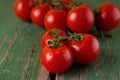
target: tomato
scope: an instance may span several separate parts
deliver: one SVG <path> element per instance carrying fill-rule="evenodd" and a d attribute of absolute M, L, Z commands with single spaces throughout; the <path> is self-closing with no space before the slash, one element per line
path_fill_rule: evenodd
<path fill-rule="evenodd" d="M 67 35 L 63 30 L 57 29 L 51 29 L 49 30 L 43 35 L 41 43 L 42 44 L 42 48 L 43 47 L 50 45 L 48 43 L 48 41 L 54 40 L 52 39 L 57 39 L 62 36 L 63 37 L 67 37 Z"/>
<path fill-rule="evenodd" d="M 56 48 L 49 48 L 48 46 L 43 49 L 42 53 L 42 57 L 41 57 L 43 65 L 46 69 L 52 73 L 62 73 L 68 70 L 71 66 L 73 62 L 73 58 L 71 50 L 66 46 L 64 44 L 63 46 Z"/>
<path fill-rule="evenodd" d="M 73 4 L 73 0 L 62 0 L 61 2 L 64 4 L 68 5 L 72 5 Z"/>
<path fill-rule="evenodd" d="M 68 29 L 66 22 L 66 15 L 67 15 L 66 11 L 62 10 L 50 10 L 45 16 L 44 21 L 45 27 L 47 30 L 56 28 L 61 29 L 65 31 Z"/>
<path fill-rule="evenodd" d="M 32 9 L 31 14 L 31 16 L 32 22 L 39 26 L 44 26 L 44 18 L 46 13 L 52 8 L 51 5 L 47 4 L 43 4 L 43 5 L 36 6 Z"/>
<path fill-rule="evenodd" d="M 81 33 L 85 33 L 89 31 L 93 28 L 94 24 L 94 14 L 92 10 L 90 10 L 92 9 L 87 6 L 87 8 L 85 3 L 85 6 L 82 5 L 74 8 L 68 12 L 67 19 L 67 24 L 70 29 L 74 32 Z"/>
<path fill-rule="evenodd" d="M 83 40 L 79 41 L 75 40 L 74 39 L 69 42 L 68 44 L 73 54 L 75 63 L 85 65 L 85 64 L 89 64 L 95 61 L 97 60 L 95 59 L 97 59 L 100 52 L 100 46 L 99 42 L 95 37 L 90 34 L 84 34 L 83 36 Z"/>
<path fill-rule="evenodd" d="M 114 5 L 110 3 L 105 3 L 101 5 L 100 6 L 98 9 L 98 13 L 96 15 L 96 26 L 101 30 L 106 31 L 110 31 L 117 27 L 118 23 L 119 25 L 120 16 L 119 9 Z"/>
<path fill-rule="evenodd" d="M 30 13 L 33 7 L 34 2 L 32 1 L 34 0 L 16 0 L 15 4 L 14 5 L 14 11 L 17 17 L 21 19 L 22 20 L 26 21 L 30 21 L 31 20 Z"/>

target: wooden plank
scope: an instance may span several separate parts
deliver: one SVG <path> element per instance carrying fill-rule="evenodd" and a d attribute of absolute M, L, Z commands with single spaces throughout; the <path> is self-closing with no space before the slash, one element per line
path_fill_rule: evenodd
<path fill-rule="evenodd" d="M 0 15 L 3 15 L 1 16 L 0 17 L 0 80 L 35 80 L 38 78 L 36 77 L 46 76 L 48 79 L 49 74 L 42 74 L 45 73 L 49 73 L 46 71 L 44 72 L 38 72 L 42 69 L 43 70 L 40 60 L 40 59 L 41 53 L 40 55 L 41 49 L 42 49 L 40 44 L 42 35 L 44 34 L 45 30 L 46 29 L 36 27 L 34 24 L 26 22 L 24 22 L 18 19 L 15 15 L 13 11 L 13 7 L 15 0 L 12 0 L 8 2 L 8 0 L 2 0 L 0 4 Z M 43 80 L 47 80 L 45 77 L 45 79 L 41 78 Z M 38 73 L 42 73 L 40 74 Z"/>

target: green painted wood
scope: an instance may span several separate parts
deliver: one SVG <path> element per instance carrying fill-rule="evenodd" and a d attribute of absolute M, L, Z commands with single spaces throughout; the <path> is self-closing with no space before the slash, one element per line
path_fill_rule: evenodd
<path fill-rule="evenodd" d="M 120 29 L 120 24 L 119 27 L 112 31 L 111 33 L 112 37 L 107 37 L 105 33 L 101 32 L 98 32 L 96 33 L 100 35 L 95 35 L 96 31 L 93 32 L 93 36 L 94 34 L 99 40 L 101 46 L 101 50 L 100 55 L 97 61 L 90 65 L 85 66 L 77 65 L 73 65 L 73 67 L 67 72 L 63 74 L 57 74 L 56 79 L 57 80 L 120 80 L 120 35 L 119 37 Z M 120 0 L 77 0 L 75 1 L 86 3 L 92 6 L 93 9 L 95 9 L 101 4 L 105 2 L 110 2 L 116 5 L 120 8 Z"/>
<path fill-rule="evenodd" d="M 42 66 L 40 60 L 41 45 L 40 44 L 42 35 L 44 34 L 45 30 L 46 29 L 36 27 L 34 24 L 30 23 L 24 22 L 18 19 L 15 15 L 13 11 L 13 7 L 15 0 L 9 0 L 11 1 L 5 0 L 1 0 L 0 3 L 0 80 L 36 80 L 38 77 L 38 80 L 45 80 L 47 79 L 49 74 L 48 73 Z M 46 77 L 47 78 L 43 78 L 44 74 Z"/>
<path fill-rule="evenodd" d="M 45 31 L 45 29 L 36 27 L 33 23 L 24 22 L 18 19 L 15 15 L 13 11 L 13 7 L 15 0 L 9 0 L 11 1 L 5 0 L 0 0 L 0 80 L 50 80 L 51 77 L 50 76 L 49 72 L 42 66 L 40 58 L 41 54 L 40 53 L 42 49 L 41 46 L 41 39 Z M 101 47 L 101 52 L 99 57 L 97 61 L 94 63 L 90 65 L 84 66 L 74 64 L 70 70 L 62 74 L 56 74 L 56 80 L 120 80 L 120 63 L 119 65 L 120 59 L 120 35 L 119 37 L 120 31 L 120 24 L 119 27 L 111 32 L 112 36 L 113 37 L 107 37 L 104 33 L 95 31 L 93 31 L 93 34 L 99 39 Z M 99 4 L 103 3 L 104 2 L 110 2 L 116 4 L 120 9 L 120 0 L 105 0 L 107 1 L 101 0 L 76 0 L 74 1 L 79 2 L 88 3 L 94 9 L 99 6 Z"/>

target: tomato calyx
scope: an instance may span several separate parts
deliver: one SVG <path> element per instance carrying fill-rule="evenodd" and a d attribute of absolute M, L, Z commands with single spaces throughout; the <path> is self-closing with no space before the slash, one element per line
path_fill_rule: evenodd
<path fill-rule="evenodd" d="M 55 9 L 59 9 L 61 7 L 59 6 L 63 6 L 67 7 L 63 4 L 62 4 L 60 0 L 57 1 L 49 3 L 54 6 Z"/>
<path fill-rule="evenodd" d="M 65 1 L 60 0 L 56 0 L 56 1 L 49 3 L 54 6 L 55 9 L 63 9 L 64 11 L 64 8 L 68 10 L 68 11 L 73 8 L 75 4 L 67 4 L 63 2 Z"/>
<path fill-rule="evenodd" d="M 55 6 L 59 6 L 63 4 L 59 1 L 54 2 L 50 3 Z"/>
<path fill-rule="evenodd" d="M 55 39 L 51 41 L 48 41 L 48 44 L 52 44 L 48 47 L 51 48 L 57 48 L 63 45 L 59 44 L 59 40 Z"/>
<path fill-rule="evenodd" d="M 51 33 L 52 36 L 56 36 L 60 35 L 60 34 L 59 30 L 56 29 L 52 32 Z"/>
<path fill-rule="evenodd" d="M 48 41 L 48 44 L 50 44 L 49 48 L 57 48 L 62 46 L 64 44 L 61 44 L 61 42 L 74 40 L 78 42 L 80 42 L 84 39 L 84 35 L 82 34 L 72 33 L 68 32 L 69 37 L 64 37 L 60 36 L 58 39 L 54 39 L 50 41 Z M 53 31 L 52 36 L 55 36 L 60 34 L 57 30 L 57 29 Z"/>
<path fill-rule="evenodd" d="M 50 44 L 49 48 L 57 48 L 62 46 L 63 44 L 60 43 L 63 41 L 68 40 L 68 38 L 64 37 L 60 36 L 62 37 L 57 38 L 59 39 L 54 39 L 50 41 L 48 41 L 48 44 Z"/>
<path fill-rule="evenodd" d="M 82 5 L 84 3 L 78 3 L 74 2 L 71 4 L 66 4 L 62 1 L 61 0 L 57 0 L 57 1 L 50 3 L 51 4 L 56 7 L 55 8 L 55 9 L 59 9 L 61 5 L 62 6 L 65 7 L 69 10 L 70 10 L 75 7 Z"/>
<path fill-rule="evenodd" d="M 84 35 L 81 33 L 82 34 L 78 33 L 80 34 L 74 33 L 72 33 L 68 32 L 69 37 L 68 40 L 74 40 L 78 42 L 82 41 L 84 39 Z"/>
<path fill-rule="evenodd" d="M 50 35 L 56 37 L 56 36 L 60 36 L 58 39 L 54 39 L 50 41 L 48 41 L 48 45 L 49 44 L 51 45 L 48 47 L 53 48 L 57 48 L 62 46 L 61 42 L 69 39 L 66 37 L 61 36 L 61 35 L 60 31 L 57 29 L 53 29 L 55 30 L 51 32 Z"/>

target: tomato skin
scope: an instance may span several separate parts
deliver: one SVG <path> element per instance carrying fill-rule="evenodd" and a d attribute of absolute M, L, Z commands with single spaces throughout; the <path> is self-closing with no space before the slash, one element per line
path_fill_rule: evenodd
<path fill-rule="evenodd" d="M 45 68 L 52 73 L 62 73 L 68 70 L 71 66 L 73 62 L 73 58 L 72 53 L 68 47 L 67 46 L 63 46 L 61 47 L 55 48 L 51 48 L 45 47 L 42 52 L 42 59 L 41 57 L 42 61 L 42 62 Z"/>
<path fill-rule="evenodd" d="M 50 10 L 45 16 L 44 21 L 45 27 L 47 30 L 56 28 L 61 29 L 65 31 L 68 29 L 66 22 L 66 15 L 67 15 L 66 11 L 62 10 Z"/>
<path fill-rule="evenodd" d="M 48 42 L 49 41 L 53 40 L 54 39 L 58 39 L 60 36 L 67 37 L 67 35 L 63 30 L 57 29 L 60 33 L 59 35 L 55 36 L 51 35 L 51 33 L 56 29 L 51 29 L 49 30 L 43 35 L 41 43 L 43 48 L 44 48 L 44 47 L 49 45 Z"/>
<path fill-rule="evenodd" d="M 73 40 L 69 42 L 69 46 L 73 54 L 75 63 L 85 65 L 85 64 L 89 64 L 95 61 L 97 60 L 95 59 L 97 59 L 100 52 L 100 45 L 97 39 L 93 36 L 89 34 L 84 34 L 84 39 L 80 42 L 76 42 L 78 41 Z"/>
<path fill-rule="evenodd" d="M 68 5 L 72 5 L 73 4 L 73 0 L 62 0 L 61 2 L 64 4 Z"/>
<path fill-rule="evenodd" d="M 22 20 L 26 21 L 30 21 L 31 20 L 30 13 L 33 7 L 33 2 L 34 4 L 33 0 L 17 0 L 14 5 L 14 11 L 17 17 Z"/>
<path fill-rule="evenodd" d="M 117 27 L 118 23 L 119 25 L 120 16 L 119 9 L 114 5 L 110 3 L 105 3 L 101 5 L 100 4 L 99 10 L 98 8 L 99 12 L 100 13 L 96 14 L 96 26 L 101 30 L 106 31 L 110 31 Z"/>
<path fill-rule="evenodd" d="M 44 26 L 44 19 L 45 15 L 52 7 L 52 6 L 48 4 L 44 4 L 42 5 L 36 6 L 32 9 L 31 14 L 31 18 L 33 23 L 39 26 Z"/>
<path fill-rule="evenodd" d="M 84 7 L 84 5 L 76 7 L 69 11 L 67 17 L 67 24 L 70 29 L 74 32 L 81 33 L 85 33 L 89 31 L 93 28 L 94 24 L 94 14 L 92 10 L 87 6 L 86 7 L 86 3 Z"/>

